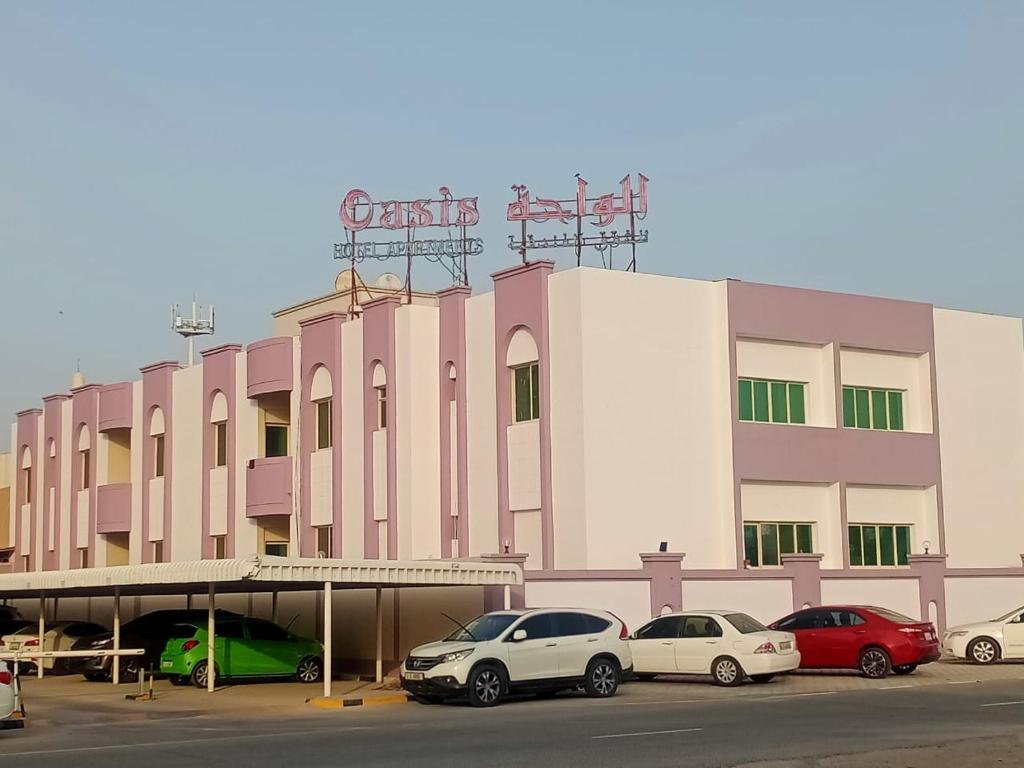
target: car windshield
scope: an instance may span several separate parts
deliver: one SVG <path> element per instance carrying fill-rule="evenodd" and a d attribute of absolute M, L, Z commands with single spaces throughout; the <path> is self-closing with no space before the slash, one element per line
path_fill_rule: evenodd
<path fill-rule="evenodd" d="M 1020 607 L 998 618 L 993 620 L 993 622 L 1006 622 L 1024 613 L 1024 607 Z"/>
<path fill-rule="evenodd" d="M 738 631 L 743 634 L 748 634 L 756 632 L 765 631 L 767 628 L 759 622 L 748 615 L 740 613 L 726 614 L 725 619 Z"/>
<path fill-rule="evenodd" d="M 485 614 L 474 619 L 463 628 L 461 627 L 446 638 L 447 641 L 488 641 L 493 640 L 503 633 L 519 615 L 498 613 L 496 614 Z"/>
<path fill-rule="evenodd" d="M 892 622 L 902 624 L 914 624 L 921 623 L 916 620 L 888 609 L 875 607 L 871 607 L 867 609 L 877 615 Z"/>

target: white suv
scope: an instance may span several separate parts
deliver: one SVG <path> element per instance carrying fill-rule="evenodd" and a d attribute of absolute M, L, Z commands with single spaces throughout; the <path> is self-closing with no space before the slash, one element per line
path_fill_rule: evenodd
<path fill-rule="evenodd" d="M 590 697 L 608 697 L 615 694 L 623 675 L 633 668 L 625 624 L 612 614 L 603 611 L 574 609 L 539 609 L 523 611 L 499 611 L 478 617 L 443 640 L 414 648 L 400 669 L 402 687 L 421 700 L 431 703 L 463 695 L 475 706 L 495 706 L 510 692 L 533 692 L 545 695 L 582 686 Z"/>

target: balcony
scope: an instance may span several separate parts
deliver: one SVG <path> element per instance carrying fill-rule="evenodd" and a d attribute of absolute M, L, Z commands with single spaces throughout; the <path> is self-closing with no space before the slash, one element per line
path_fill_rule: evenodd
<path fill-rule="evenodd" d="M 98 431 L 104 431 L 121 428 L 130 428 L 132 424 L 133 398 L 132 382 L 123 382 L 104 386 L 100 389 L 99 402 Z"/>
<path fill-rule="evenodd" d="M 274 337 L 250 344 L 247 348 L 247 397 L 254 398 L 260 395 L 277 392 L 290 392 L 293 387 L 293 339 L 289 337 Z"/>
<path fill-rule="evenodd" d="M 246 516 L 251 518 L 275 515 L 290 515 L 292 511 L 292 457 L 285 456 L 251 460 L 246 471 Z"/>
<path fill-rule="evenodd" d="M 132 491 L 130 483 L 115 483 L 97 487 L 97 507 L 96 529 L 99 534 L 129 533 L 131 529 L 131 511 Z"/>

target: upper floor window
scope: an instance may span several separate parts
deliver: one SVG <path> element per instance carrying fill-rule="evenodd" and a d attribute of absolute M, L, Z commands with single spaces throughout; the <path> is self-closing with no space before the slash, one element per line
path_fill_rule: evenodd
<path fill-rule="evenodd" d="M 80 488 L 84 490 L 90 488 L 90 450 L 86 449 L 86 450 L 81 451 L 81 465 Z"/>
<path fill-rule="evenodd" d="M 332 448 L 332 398 L 316 402 L 316 408 L 317 417 L 316 424 L 317 450 Z"/>
<path fill-rule="evenodd" d="M 911 543 L 911 526 L 895 524 L 852 524 L 848 526 L 850 562 L 851 566 L 908 566 Z"/>
<path fill-rule="evenodd" d="M 740 378 L 738 383 L 739 405 L 739 419 L 745 421 L 769 422 L 787 424 L 805 424 L 805 383 L 746 378 Z"/>
<path fill-rule="evenodd" d="M 227 423 L 222 421 L 214 425 L 215 435 L 215 467 L 223 467 L 227 465 Z"/>
<path fill-rule="evenodd" d="M 540 419 L 539 366 L 536 362 L 512 368 L 513 379 L 514 421 L 517 423 Z"/>
<path fill-rule="evenodd" d="M 288 455 L 288 429 L 287 425 L 273 424 L 266 424 L 264 432 L 265 434 L 265 457 L 280 457 Z"/>
<path fill-rule="evenodd" d="M 809 523 L 790 523 L 757 522 L 744 524 L 744 543 L 745 559 L 750 567 L 777 566 L 781 564 L 781 556 L 785 554 L 802 553 L 811 553 L 813 549 L 813 525 Z"/>
<path fill-rule="evenodd" d="M 83 490 L 90 488 L 90 476 L 91 472 L 90 451 L 91 447 L 89 430 L 87 426 L 83 424 L 80 428 L 78 437 L 79 467 L 79 474 L 77 480 L 77 488 Z"/>
<path fill-rule="evenodd" d="M 387 387 L 384 385 L 375 387 L 377 398 L 377 429 L 383 429 L 387 427 Z"/>
<path fill-rule="evenodd" d="M 332 535 L 332 526 L 328 525 L 326 526 L 320 526 L 316 528 L 317 554 L 318 557 L 333 558 Z"/>
<path fill-rule="evenodd" d="M 32 504 L 33 495 L 32 470 L 30 466 L 23 469 L 22 473 L 24 488 L 24 504 Z"/>
<path fill-rule="evenodd" d="M 161 434 L 154 436 L 154 477 L 164 477 L 165 471 L 165 436 Z"/>
<path fill-rule="evenodd" d="M 843 386 L 843 427 L 870 429 L 903 431 L 904 427 L 903 404 L 903 391 L 886 389 L 853 387 Z"/>

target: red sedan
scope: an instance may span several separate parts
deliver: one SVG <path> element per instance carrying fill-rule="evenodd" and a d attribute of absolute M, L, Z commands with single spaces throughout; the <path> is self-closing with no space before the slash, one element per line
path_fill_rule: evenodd
<path fill-rule="evenodd" d="M 860 606 L 822 606 L 801 610 L 773 623 L 770 628 L 795 633 L 801 657 L 800 669 L 859 669 L 864 676 L 871 678 L 883 678 L 893 672 L 899 675 L 911 674 L 919 665 L 940 659 L 940 649 L 936 629 L 930 622 L 919 622 L 884 608 Z"/>

